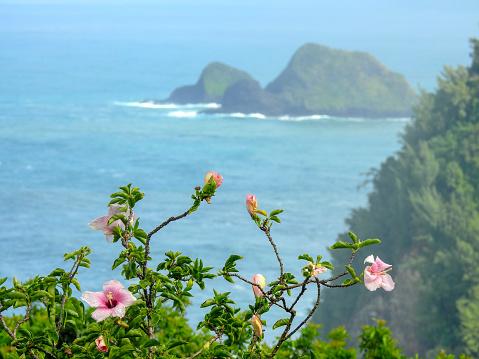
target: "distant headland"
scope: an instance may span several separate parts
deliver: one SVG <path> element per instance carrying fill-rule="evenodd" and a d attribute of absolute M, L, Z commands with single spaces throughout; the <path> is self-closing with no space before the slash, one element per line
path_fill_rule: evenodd
<path fill-rule="evenodd" d="M 321 115 L 376 118 L 383 117 L 407 117 L 412 115 L 412 105 L 417 101 L 417 96 L 413 88 L 402 75 L 391 71 L 372 56 L 363 52 L 338 50 L 312 43 L 307 43 L 298 49 L 280 75 L 263 89 L 258 82 L 248 73 L 218 62 L 211 63 L 203 70 L 199 79 L 195 85 L 182 86 L 174 90 L 166 100 L 145 100 L 145 102 L 160 104 L 170 103 L 179 104 L 218 103 L 221 108 L 207 110 L 206 112 L 235 113 L 260 113 L 267 116 L 296 116 Z"/>

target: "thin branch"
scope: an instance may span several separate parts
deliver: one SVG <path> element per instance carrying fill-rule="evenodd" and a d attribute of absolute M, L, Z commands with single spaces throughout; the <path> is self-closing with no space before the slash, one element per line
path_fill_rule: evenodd
<path fill-rule="evenodd" d="M 316 302 L 314 306 L 306 318 L 284 339 L 287 340 L 303 326 L 312 316 L 315 311 L 318 307 L 320 303 L 320 291 L 321 289 L 319 279 L 318 281 L 316 277 L 317 290 L 318 290 L 317 298 Z"/>
<path fill-rule="evenodd" d="M 175 221 L 182 218 L 187 216 L 189 214 L 189 210 L 180 215 L 175 217 L 170 217 L 169 219 L 165 221 L 149 233 L 148 234 L 148 241 L 151 237 L 151 236 L 160 230 L 165 226 L 169 224 L 170 222 Z"/>
<path fill-rule="evenodd" d="M 64 310 L 66 303 L 66 301 L 67 291 L 64 291 L 64 292 L 61 299 L 61 303 L 60 314 L 57 322 L 55 326 L 55 327 L 58 337 L 61 329 L 61 324 Z M 72 284 L 72 280 L 77 272 L 80 264 L 84 256 L 79 256 L 74 263 L 69 273 L 68 274 L 68 285 Z M 55 346 L 58 345 L 58 341 Z"/>
<path fill-rule="evenodd" d="M 270 359 L 273 358 L 281 345 L 286 339 L 287 338 L 287 334 L 290 328 L 296 314 L 296 313 L 294 310 L 290 312 L 290 319 L 287 324 L 277 344 L 276 345 L 268 358 Z"/>
<path fill-rule="evenodd" d="M 270 234 L 270 229 L 268 226 L 264 225 L 263 226 L 259 228 L 265 233 L 268 239 L 273 247 L 275 253 L 280 266 L 280 284 L 282 284 L 284 276 L 283 264 L 282 260 L 279 255 L 276 245 L 273 240 Z"/>
<path fill-rule="evenodd" d="M 355 285 L 360 282 L 351 282 L 347 284 L 332 284 L 320 283 L 323 285 L 327 287 L 334 288 L 340 288 L 347 287 Z"/>
<path fill-rule="evenodd" d="M 28 320 L 29 320 L 29 316 L 31 309 L 31 305 L 29 304 L 27 304 L 27 307 L 25 317 L 21 320 L 17 322 L 13 331 L 13 334 L 16 339 L 16 333 L 20 325 Z"/>
<path fill-rule="evenodd" d="M 308 282 L 308 280 L 306 278 L 303 282 L 301 291 L 293 303 L 290 307 L 289 310 L 292 310 L 302 296 L 305 292 L 307 290 L 306 285 Z"/>
<path fill-rule="evenodd" d="M 0 322 L 1 322 L 4 329 L 10 337 L 14 340 L 16 339 L 15 335 L 13 334 L 6 324 L 4 318 L 2 314 L 2 312 L 0 312 Z M 0 306 L 0 310 L 2 308 L 1 304 Z"/>
<path fill-rule="evenodd" d="M 188 358 L 186 359 L 192 359 L 200 355 L 205 348 L 203 346 L 203 348 L 199 350 L 199 351 Z M 222 335 L 218 334 L 216 336 L 209 341 L 209 345 L 210 345 L 215 341 Z"/>
<path fill-rule="evenodd" d="M 36 345 L 31 345 L 30 347 L 38 350 L 50 356 L 55 359 L 57 359 L 57 357 L 48 351 Z M 29 355 L 31 355 L 35 358 L 39 358 L 37 356 L 32 353 Z"/>

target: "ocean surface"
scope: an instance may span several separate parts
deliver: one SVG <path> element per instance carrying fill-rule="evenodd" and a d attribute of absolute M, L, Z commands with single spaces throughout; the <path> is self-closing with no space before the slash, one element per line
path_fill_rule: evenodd
<path fill-rule="evenodd" d="M 108 244 L 101 232 L 93 231 L 86 225 L 95 218 L 106 214 L 109 196 L 117 187 L 131 183 L 146 194 L 134 211 L 147 232 L 169 217 L 181 214 L 191 206 L 194 187 L 202 185 L 205 174 L 212 169 L 223 175 L 224 181 L 210 205 L 204 204 L 191 216 L 170 224 L 152 238 L 152 256 L 155 263 L 163 259 L 166 251 L 180 251 L 218 270 L 231 253 L 242 255 L 237 268 L 248 280 L 256 273 L 264 274 L 268 284 L 278 276 L 278 263 L 267 239 L 250 218 L 245 208 L 245 194 L 256 194 L 260 208 L 268 212 L 277 208 L 284 209 L 280 224 L 273 224 L 272 234 L 287 271 L 301 278 L 299 254 L 330 256 L 328 248 L 347 227 L 343 221 L 353 208 L 366 205 L 370 184 L 359 187 L 369 178 L 365 175 L 400 148 L 398 135 L 410 119 L 335 118 L 324 116 L 270 118 L 259 114 L 208 115 L 201 112 L 214 104 L 195 104 L 187 106 L 154 106 L 142 103 L 145 98 L 165 98 L 177 86 L 194 83 L 209 59 L 202 49 L 208 45 L 199 41 L 183 42 L 177 31 L 174 40 L 153 41 L 156 35 L 118 29 L 114 17 L 121 12 L 93 11 L 89 8 L 4 6 L 0 33 L 0 196 L 2 224 L 0 234 L 0 278 L 15 276 L 22 281 L 39 274 L 45 275 L 58 266 L 69 270 L 70 263 L 62 260 L 62 254 L 87 246 L 92 249 L 90 269 L 82 268 L 79 274 L 82 290 L 99 291 L 104 282 L 121 278 L 119 270 L 111 271 L 112 263 L 122 249 L 120 244 Z M 230 45 L 220 46 L 228 56 L 250 64 L 254 75 L 265 83 L 270 70 L 255 54 L 264 45 L 243 41 L 241 51 Z M 245 308 L 255 301 L 250 287 L 236 280 L 234 285 L 216 278 L 212 283 L 218 291 L 229 291 L 239 307 Z M 314 294 L 312 289 L 298 307 L 300 321 L 312 304 Z M 189 307 L 187 314 L 194 328 L 206 311 Z M 212 285 L 196 293 L 196 307 L 212 295 Z M 271 326 L 281 315 L 274 312 L 263 317 L 268 321 L 267 337 L 271 338 Z M 287 60 L 277 59 L 278 70 Z"/>

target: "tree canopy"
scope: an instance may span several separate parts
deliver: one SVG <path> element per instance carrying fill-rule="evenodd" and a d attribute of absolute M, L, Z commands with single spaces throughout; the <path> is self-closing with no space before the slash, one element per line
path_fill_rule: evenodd
<path fill-rule="evenodd" d="M 344 324 L 351 331 L 360 324 L 370 323 L 372 317 L 386 319 L 408 353 L 418 352 L 434 357 L 441 348 L 454 353 L 464 352 L 473 357 L 479 357 L 479 235 L 479 40 L 472 39 L 471 67 L 445 68 L 438 80 L 437 89 L 432 93 L 422 92 L 412 120 L 401 137 L 402 148 L 397 154 L 386 159 L 379 169 L 372 171 L 373 191 L 369 194 L 368 207 L 354 209 L 346 222 L 351 230 L 361 238 L 378 237 L 383 245 L 370 249 L 385 262 L 393 265 L 397 290 L 373 299 L 370 293 L 359 287 L 352 288 L 345 300 L 344 294 L 339 291 L 325 293 L 325 302 L 334 302 L 335 306 L 322 306 L 314 320 L 330 329 Z M 333 251 L 333 263 L 350 254 Z M 357 267 L 359 273 L 365 268 Z M 347 233 L 338 236 L 343 238 Z"/>

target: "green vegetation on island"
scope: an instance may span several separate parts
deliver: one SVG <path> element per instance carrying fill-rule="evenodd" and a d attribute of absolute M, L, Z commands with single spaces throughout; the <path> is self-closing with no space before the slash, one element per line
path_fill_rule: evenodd
<path fill-rule="evenodd" d="M 412 106 L 417 97 L 413 89 L 402 75 L 392 72 L 370 55 L 364 52 L 337 50 L 311 43 L 301 47 L 294 55 L 285 70 L 271 83 L 266 87 L 266 91 L 279 95 L 284 102 L 288 112 L 297 113 L 317 113 L 341 116 L 353 116 L 376 117 L 380 116 L 393 117 L 398 117 L 411 115 Z"/>
<path fill-rule="evenodd" d="M 431 359 L 442 349 L 455 354 L 465 353 L 475 358 L 479 357 L 479 135 L 479 40 L 473 40 L 472 63 L 471 67 L 445 68 L 434 93 L 422 92 L 412 121 L 402 136 L 402 149 L 394 156 L 388 158 L 379 169 L 372 172 L 373 189 L 367 207 L 355 209 L 346 221 L 350 229 L 362 238 L 378 237 L 383 243 L 374 252 L 382 258 L 391 258 L 396 286 L 396 291 L 372 297 L 362 287 L 354 287 L 345 295 L 337 291 L 325 291 L 324 303 L 315 314 L 315 321 L 325 325 L 327 331 L 343 324 L 354 337 L 360 325 L 371 324 L 372 317 L 386 319 L 407 354 L 420 353 Z M 333 262 L 341 260 L 345 253 L 333 251 Z M 339 239 L 348 237 L 346 232 Z M 359 265 L 356 270 L 362 271 Z"/>
<path fill-rule="evenodd" d="M 212 62 L 203 71 L 198 81 L 195 85 L 185 86 L 179 88 L 174 91 L 166 101 L 169 102 L 182 104 L 187 103 L 220 103 L 225 90 L 236 83 L 241 80 L 254 80 L 251 76 L 245 72 L 239 70 L 219 62 Z"/>
<path fill-rule="evenodd" d="M 298 49 L 283 72 L 272 82 L 263 89 L 257 81 L 247 73 L 217 62 L 208 65 L 203 71 L 198 82 L 194 85 L 181 87 L 173 91 L 169 98 L 158 102 L 183 104 L 215 102 L 221 104 L 221 109 L 210 111 L 228 113 L 237 112 L 250 113 L 259 112 L 270 116 L 287 115 L 299 116 L 316 114 L 355 117 L 406 117 L 412 115 L 412 105 L 418 101 L 414 90 L 402 75 L 392 72 L 370 55 L 363 52 L 338 50 L 315 44 L 309 42 Z"/>

